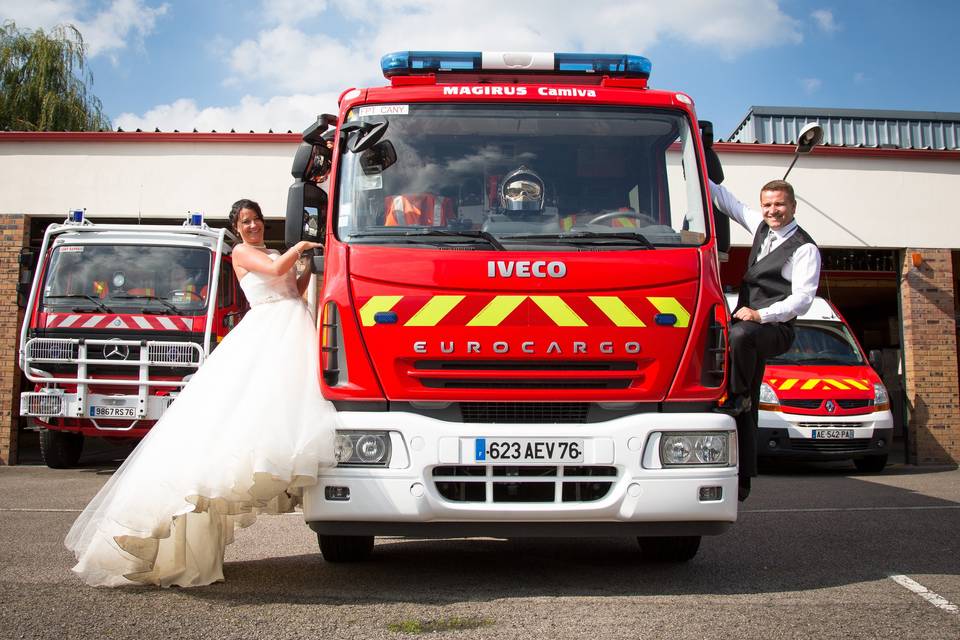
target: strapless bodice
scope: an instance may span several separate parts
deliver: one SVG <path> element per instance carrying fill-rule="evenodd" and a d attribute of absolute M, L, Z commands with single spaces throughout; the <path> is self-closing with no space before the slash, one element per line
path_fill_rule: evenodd
<path fill-rule="evenodd" d="M 250 271 L 240 279 L 240 286 L 251 306 L 288 299 L 300 299 L 297 289 L 295 270 L 291 269 L 282 275 L 276 276 Z M 274 261 L 280 254 L 272 250 L 267 254 Z"/>

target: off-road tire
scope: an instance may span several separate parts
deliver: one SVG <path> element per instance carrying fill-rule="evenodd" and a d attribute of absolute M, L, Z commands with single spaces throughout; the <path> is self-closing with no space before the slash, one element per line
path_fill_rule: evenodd
<path fill-rule="evenodd" d="M 43 461 L 51 469 L 63 469 L 75 467 L 79 460 L 83 447 L 84 438 L 83 434 L 45 429 L 41 429 L 39 433 L 40 450 Z"/>

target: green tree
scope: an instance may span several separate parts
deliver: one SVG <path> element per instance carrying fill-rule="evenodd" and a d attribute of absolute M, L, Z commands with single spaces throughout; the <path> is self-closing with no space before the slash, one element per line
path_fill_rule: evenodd
<path fill-rule="evenodd" d="M 107 129 L 111 127 L 109 119 L 103 112 L 101 101 L 89 90 L 94 80 L 86 65 L 84 41 L 80 32 L 71 25 L 55 27 L 48 32 L 41 30 L 19 30 L 13 21 L 5 21 L 0 28 L 0 130 L 37 131 L 55 130 L 72 131 Z"/>

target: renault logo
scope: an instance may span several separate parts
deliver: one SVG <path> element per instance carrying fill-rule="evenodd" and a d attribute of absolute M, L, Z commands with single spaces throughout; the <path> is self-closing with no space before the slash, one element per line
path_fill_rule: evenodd
<path fill-rule="evenodd" d="M 832 400 L 828 400 L 826 403 L 825 407 L 828 412 L 832 413 L 836 410 L 836 406 L 835 404 Z"/>
<path fill-rule="evenodd" d="M 111 343 L 104 346 L 104 359 L 121 360 L 127 360 L 129 356 L 129 347 L 125 345 Z"/>

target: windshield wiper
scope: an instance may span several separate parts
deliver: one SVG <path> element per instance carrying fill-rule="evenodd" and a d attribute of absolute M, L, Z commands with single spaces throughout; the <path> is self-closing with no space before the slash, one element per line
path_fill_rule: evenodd
<path fill-rule="evenodd" d="M 176 306 L 164 299 L 153 295 L 145 294 L 140 294 L 138 295 L 115 295 L 110 297 L 117 299 L 144 299 L 159 302 L 178 315 L 183 315 L 183 312 Z"/>
<path fill-rule="evenodd" d="M 61 294 L 57 295 L 47 295 L 43 297 L 46 299 L 85 299 L 95 304 L 98 310 L 108 313 L 112 313 L 112 310 L 100 300 L 88 294 Z"/>
<path fill-rule="evenodd" d="M 394 236 L 403 237 L 441 236 L 445 237 L 479 239 L 485 241 L 498 251 L 505 251 L 506 249 L 496 236 L 486 231 L 478 230 L 464 230 L 458 231 L 425 227 L 416 229 L 393 232 L 389 231 L 370 231 L 351 234 L 351 237 L 368 237 L 385 236 L 394 237 Z"/>
<path fill-rule="evenodd" d="M 502 237 L 511 240 L 517 239 L 522 240 L 545 240 L 574 241 L 585 240 L 589 241 L 594 240 L 605 241 L 610 240 L 627 241 L 622 244 L 637 243 L 648 249 L 657 248 L 645 236 L 638 232 L 626 232 L 622 233 L 610 232 L 577 231 L 573 232 L 554 234 L 513 234 Z"/>

